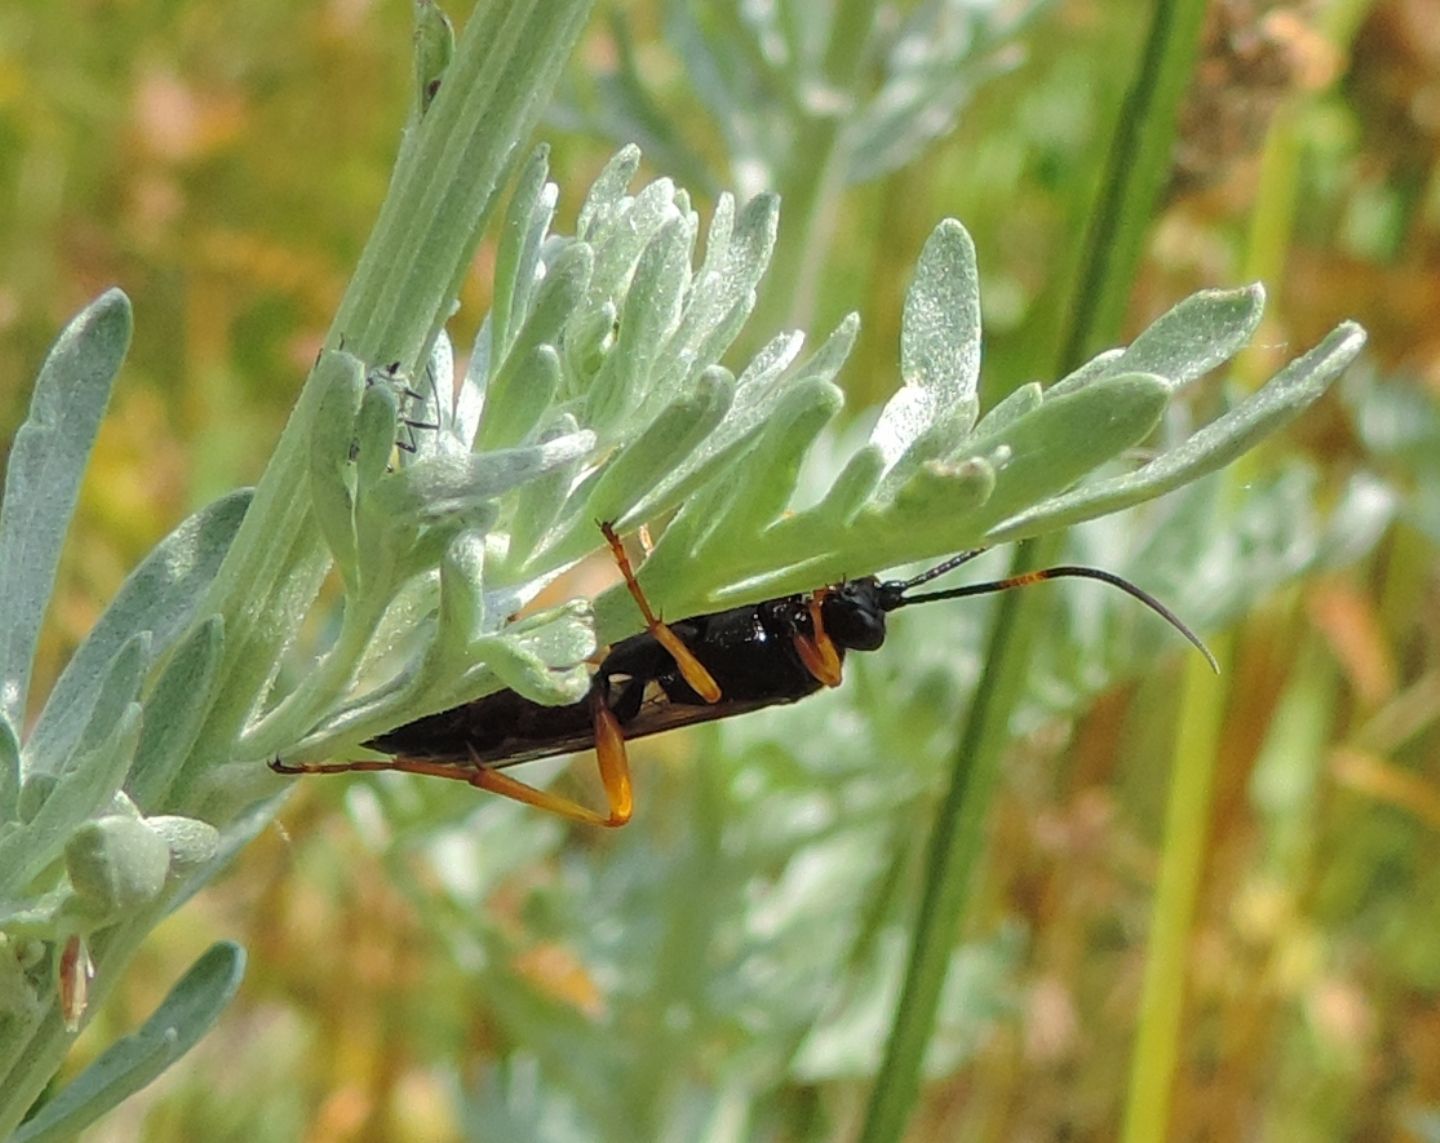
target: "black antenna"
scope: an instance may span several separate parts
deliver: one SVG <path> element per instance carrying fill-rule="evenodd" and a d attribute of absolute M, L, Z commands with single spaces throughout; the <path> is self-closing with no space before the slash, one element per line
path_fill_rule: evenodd
<path fill-rule="evenodd" d="M 986 550 L 982 548 L 965 551 L 937 566 L 907 581 L 882 584 L 881 607 L 886 611 L 918 603 L 1000 592 L 1053 579 L 1069 577 L 1095 580 L 1120 589 L 1152 610 L 1172 626 L 1203 655 L 1214 672 L 1219 675 L 1218 662 L 1197 634 L 1163 603 L 1140 587 L 1113 573 L 1087 566 L 1061 565 L 1004 578 L 950 589 L 908 596 L 904 593 L 974 559 Z"/>

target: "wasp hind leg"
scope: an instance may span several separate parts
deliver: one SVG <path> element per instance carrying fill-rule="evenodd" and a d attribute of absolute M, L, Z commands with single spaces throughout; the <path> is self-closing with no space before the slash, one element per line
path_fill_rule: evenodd
<path fill-rule="evenodd" d="M 483 767 L 465 774 L 470 785 L 583 824 L 615 829 L 627 824 L 633 814 L 633 794 L 624 736 L 618 720 L 597 692 L 592 692 L 591 700 L 598 768 L 606 797 L 608 813 L 602 814 L 571 799 L 527 784 L 501 770 Z"/>
<path fill-rule="evenodd" d="M 672 630 L 655 615 L 637 580 L 628 556 L 620 539 L 610 524 L 605 521 L 600 526 L 631 595 L 644 618 L 650 634 L 672 657 L 688 685 L 708 703 L 716 703 L 722 698 L 722 691 L 710 673 L 694 654 Z"/>
<path fill-rule="evenodd" d="M 582 824 L 612 828 L 623 826 L 630 820 L 633 810 L 633 795 L 624 736 L 619 721 L 596 691 L 591 699 L 598 766 L 609 812 L 602 814 L 567 797 L 534 787 L 498 769 L 480 764 L 465 766 L 403 756 L 382 760 L 335 763 L 285 763 L 277 758 L 269 764 L 275 772 L 288 775 L 391 771 L 455 780 Z"/>

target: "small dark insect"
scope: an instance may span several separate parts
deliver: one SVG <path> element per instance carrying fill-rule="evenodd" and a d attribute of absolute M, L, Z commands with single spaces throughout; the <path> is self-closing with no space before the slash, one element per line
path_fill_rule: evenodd
<path fill-rule="evenodd" d="M 1178 617 L 1148 593 L 1112 573 L 1090 567 L 1063 565 L 992 581 L 914 595 L 909 592 L 979 556 L 985 549 L 968 550 L 907 581 L 883 581 L 869 576 L 794 595 L 666 623 L 656 617 L 638 583 L 622 543 L 609 524 L 600 525 L 629 590 L 646 621 L 647 630 L 613 645 L 597 666 L 586 698 L 565 706 L 543 706 L 508 689 L 411 722 L 367 741 L 364 746 L 395 755 L 389 760 L 287 764 L 275 759 L 271 769 L 287 774 L 393 770 L 454 779 L 584 823 L 612 827 L 624 825 L 632 815 L 633 801 L 625 741 L 796 700 L 841 682 L 845 652 L 877 650 L 885 640 L 887 613 L 913 604 L 996 592 L 1062 577 L 1090 578 L 1121 589 L 1159 614 L 1217 666 L 1204 644 Z M 520 762 L 594 748 L 608 809 L 604 814 L 510 776 L 503 770 Z"/>
<path fill-rule="evenodd" d="M 396 439 L 395 444 L 401 451 L 412 454 L 417 453 L 419 445 L 414 432 L 439 429 L 439 421 L 417 420 L 407 412 L 414 402 L 419 402 L 422 408 L 428 407 L 429 397 L 411 388 L 398 360 L 382 368 L 372 369 L 367 375 L 365 381 L 367 388 L 380 381 L 393 385 L 402 403 L 402 411 L 397 423 L 406 430 L 407 440 Z M 433 375 L 428 364 L 426 370 L 426 378 L 433 395 L 436 389 Z"/>

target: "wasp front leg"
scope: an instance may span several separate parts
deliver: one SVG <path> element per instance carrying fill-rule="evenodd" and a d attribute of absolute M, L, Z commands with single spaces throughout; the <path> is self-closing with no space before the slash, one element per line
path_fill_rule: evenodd
<path fill-rule="evenodd" d="M 674 632 L 655 615 L 637 580 L 628 556 L 620 539 L 609 522 L 600 525 L 629 591 L 646 622 L 650 635 L 670 654 L 688 685 L 709 704 L 717 703 L 722 697 L 722 691 L 708 670 Z"/>
<path fill-rule="evenodd" d="M 808 608 L 813 634 L 807 635 L 797 632 L 793 638 L 795 649 L 807 671 L 825 687 L 838 687 L 842 680 L 842 661 L 835 643 L 826 632 L 823 621 L 823 604 L 830 592 L 830 588 L 823 588 L 814 592 L 808 602 Z"/>

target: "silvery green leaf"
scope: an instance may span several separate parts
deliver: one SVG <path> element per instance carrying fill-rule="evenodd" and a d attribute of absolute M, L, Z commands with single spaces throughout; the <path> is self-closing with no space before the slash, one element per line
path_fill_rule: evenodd
<path fill-rule="evenodd" d="M 1038 408 L 1047 397 L 1064 395 L 1056 386 L 1044 392 L 1038 382 L 1031 382 L 1018 387 L 988 411 L 975 427 L 975 437 L 983 437 L 1002 432 L 1006 427 Z"/>
<path fill-rule="evenodd" d="M 545 417 L 555 400 L 561 381 L 560 357 L 552 345 L 542 343 L 521 357 L 513 357 L 496 376 L 487 393 L 475 447 L 482 452 L 524 444 Z"/>
<path fill-rule="evenodd" d="M 107 815 L 83 823 L 69 836 L 64 848 L 66 871 L 73 889 L 99 917 L 108 920 L 145 905 L 157 898 L 164 886 L 170 863 L 170 851 L 167 843 L 142 820 L 125 816 Z"/>
<path fill-rule="evenodd" d="M 534 558 L 543 551 L 543 542 L 556 524 L 580 472 L 584 458 L 578 455 L 567 463 L 555 467 L 551 472 L 528 483 L 518 491 L 512 516 L 509 548 L 504 561 L 507 569 L 520 568 L 513 575 L 526 577 L 536 574 L 542 569 Z M 570 414 L 564 414 L 546 436 L 550 439 L 565 439 L 576 432 L 576 421 Z"/>
<path fill-rule="evenodd" d="M 736 212 L 734 196 L 727 191 L 717 196 L 705 237 L 705 254 L 695 280 L 697 290 L 702 281 L 708 277 L 721 273 L 728 259 L 730 243 L 733 232 Z"/>
<path fill-rule="evenodd" d="M 592 520 L 619 522 L 646 492 L 660 483 L 666 474 L 676 469 L 720 423 L 730 408 L 734 393 L 734 383 L 727 371 L 714 366 L 702 374 L 689 393 L 664 408 L 643 432 L 620 451 L 606 466 L 599 479 L 590 491 L 585 514 Z"/>
<path fill-rule="evenodd" d="M 194 818 L 176 815 L 156 815 L 145 819 L 145 824 L 166 844 L 169 854 L 169 874 L 171 878 L 188 874 L 215 858 L 220 849 L 220 833 L 212 824 Z"/>
<path fill-rule="evenodd" d="M 38 872 L 60 855 L 68 835 L 79 823 L 107 808 L 121 787 L 138 743 L 141 721 L 140 703 L 130 703 L 116 718 L 108 736 L 93 748 L 77 755 L 61 775 L 34 775 L 33 779 L 47 779 L 48 791 L 23 828 L 0 836 L 0 901 L 8 900 L 27 885 Z M 27 791 L 22 790 L 22 803 Z"/>
<path fill-rule="evenodd" d="M 1081 387 L 1098 377 L 1108 375 L 1112 372 L 1112 366 L 1125 352 L 1123 348 L 1113 348 L 1104 351 L 1047 388 L 1046 392 L 1053 396 L 1057 396 Z"/>
<path fill-rule="evenodd" d="M 161 806 L 171 782 L 190 752 L 215 697 L 224 645 L 223 618 L 214 614 L 192 629 L 167 662 L 146 699 L 146 714 L 134 767 L 125 785 L 131 795 L 143 810 L 153 810 Z"/>
<path fill-rule="evenodd" d="M 244 949 L 228 941 L 213 945 L 180 980 L 148 1021 L 136 1032 L 115 1042 L 67 1086 L 52 1097 L 15 1132 L 15 1143 L 59 1143 L 73 1139 L 77 1133 L 154 1080 L 185 1053 L 206 1033 L 235 993 L 243 976 L 245 961 Z"/>
<path fill-rule="evenodd" d="M 475 639 L 465 653 L 466 669 L 442 675 L 433 669 L 437 664 L 426 664 L 381 693 L 369 695 L 298 744 L 298 756 L 321 755 L 342 737 L 354 743 L 396 726 L 402 719 L 396 711 L 403 706 L 405 720 L 465 703 L 504 687 L 511 687 L 541 703 L 554 704 L 577 701 L 584 695 L 590 676 L 585 664 L 596 648 L 589 604 L 574 600 L 563 606 L 518 620 L 499 633 Z"/>
<path fill-rule="evenodd" d="M 151 659 L 152 637 L 150 631 L 140 631 L 127 640 L 111 660 L 100 682 L 90 716 L 78 739 L 77 750 L 87 751 L 108 736 L 117 720 L 128 705 L 138 699 Z"/>
<path fill-rule="evenodd" d="M 987 458 L 996 466 L 996 488 L 983 510 L 986 527 L 992 527 L 1007 516 L 1068 487 L 1098 465 L 1143 440 L 1157 426 L 1168 400 L 1169 388 L 1166 380 L 1143 373 L 1101 379 L 1081 390 L 1045 401 L 1035 410 L 1005 427 L 1000 433 L 969 441 L 958 460 L 966 456 Z"/>
<path fill-rule="evenodd" d="M 616 211 L 639 167 L 641 154 L 638 147 L 627 145 L 619 150 L 610 160 L 592 185 L 579 212 L 576 224 L 576 236 L 583 241 L 588 240 L 597 228 L 607 222 Z"/>
<path fill-rule="evenodd" d="M 107 405 L 111 387 L 128 349 L 132 325 L 129 301 L 121 291 L 109 290 L 68 324 L 51 348 L 37 380 L 27 419 L 15 435 L 10 451 L 0 512 L 0 716 L 17 729 L 22 723 L 35 644 L 53 586 L 60 551 L 95 437 Z"/>
<path fill-rule="evenodd" d="M 484 537 L 474 533 L 462 533 L 452 540 L 440 565 L 440 595 L 434 635 L 420 672 L 430 678 L 454 674 L 464 667 L 471 643 L 485 632 L 486 624 L 484 581 L 485 551 Z"/>
<path fill-rule="evenodd" d="M 1175 391 L 1230 359 L 1249 342 L 1262 316 L 1265 300 L 1264 288 L 1258 283 L 1245 288 L 1204 290 L 1186 298 L 1153 322 L 1128 348 L 1103 355 L 1104 365 L 1099 357 L 1046 391 L 1050 398 L 1084 386 L 1099 377 L 1139 372 L 1162 376 Z"/>
<path fill-rule="evenodd" d="M 614 216 L 592 234 L 590 239 L 595 249 L 595 267 L 585 301 L 587 309 L 620 298 L 625 291 L 644 251 L 662 228 L 682 217 L 674 201 L 675 189 L 672 180 L 661 178 L 647 185 L 632 199 L 622 202 Z"/>
<path fill-rule="evenodd" d="M 410 383 L 401 403 L 401 433 L 398 440 L 400 461 L 405 464 L 440 451 L 469 451 L 452 447 L 454 439 L 450 424 L 451 408 L 454 391 L 454 349 L 449 335 L 442 328 L 436 336 L 425 365 Z"/>
<path fill-rule="evenodd" d="M 18 808 L 21 785 L 20 748 L 14 729 L 6 720 L 0 719 L 0 825 L 15 820 L 18 815 Z"/>
<path fill-rule="evenodd" d="M 548 704 L 575 702 L 583 697 L 590 684 L 586 661 L 595 652 L 595 638 L 588 605 L 572 603 L 529 618 L 494 636 L 486 636 L 476 642 L 474 652 L 505 685 L 533 701 Z"/>
<path fill-rule="evenodd" d="M 249 489 L 228 494 L 187 519 L 161 541 L 131 574 L 71 659 L 51 693 L 27 744 L 27 758 L 51 768 L 71 749 L 90 712 L 101 683 L 119 649 L 139 631 L 150 630 L 152 654 L 164 654 L 195 617 L 194 612 L 226 554 L 251 501 Z"/>
<path fill-rule="evenodd" d="M 414 58 L 415 108 L 410 125 L 412 129 L 428 109 L 438 91 L 454 53 L 454 31 L 449 19 L 441 9 L 430 0 L 420 0 L 414 6 Z"/>
<path fill-rule="evenodd" d="M 753 356 L 736 381 L 737 389 L 744 390 L 754 388 L 754 392 L 744 393 L 745 401 L 753 400 L 756 394 L 766 390 L 770 384 L 782 376 L 786 369 L 794 362 L 804 345 L 804 334 L 798 331 L 785 331 L 775 336 Z"/>
<path fill-rule="evenodd" d="M 706 319 L 687 332 L 683 347 L 693 348 L 695 360 L 705 363 L 717 362 L 731 344 L 754 306 L 756 288 L 769 264 L 778 231 L 779 199 L 774 194 L 761 194 L 747 202 L 736 218 L 725 253 L 724 270 L 706 296 Z"/>
<path fill-rule="evenodd" d="M 584 394 L 605 365 L 607 356 L 613 347 L 617 322 L 617 312 L 613 302 L 607 301 L 593 309 L 583 310 L 576 314 L 566 327 L 562 356 L 562 380 L 565 399 Z"/>
<path fill-rule="evenodd" d="M 643 404 L 649 394 L 658 358 L 679 317 L 681 301 L 689 276 L 689 233 L 685 219 L 676 218 L 666 223 L 642 252 L 626 295 L 615 345 L 587 395 L 586 422 L 603 435 L 623 422 L 630 412 Z"/>
<path fill-rule="evenodd" d="M 694 581 L 696 562 L 710 559 L 708 552 L 732 542 L 734 535 L 754 535 L 782 512 L 793 491 L 804 451 L 843 404 L 843 397 L 833 384 L 813 379 L 783 389 L 773 417 L 769 418 L 745 447 L 733 479 L 709 484 L 698 494 L 687 498 L 681 512 L 669 526 L 646 562 L 650 582 L 663 599 L 692 599 L 704 593 L 707 585 L 685 584 L 687 575 Z M 741 554 L 731 550 L 716 555 L 712 570 L 724 576 L 734 567 Z"/>
<path fill-rule="evenodd" d="M 472 347 L 469 361 L 459 391 L 455 396 L 453 412 L 451 418 L 452 434 L 458 445 L 468 449 L 473 443 L 477 433 L 490 373 L 492 354 L 497 360 L 501 355 L 494 352 L 492 326 L 488 316 L 482 323 Z"/>
<path fill-rule="evenodd" d="M 867 444 L 853 453 L 817 508 L 818 513 L 837 528 L 845 528 L 875 492 L 885 471 L 885 458 L 880 449 L 873 445 Z"/>
<path fill-rule="evenodd" d="M 376 511 L 393 520 L 439 520 L 451 513 L 470 510 L 539 476 L 587 455 L 596 447 L 594 433 L 583 431 L 535 445 L 466 456 L 434 456 L 383 477 L 377 484 L 372 497 Z"/>
<path fill-rule="evenodd" d="M 859 315 L 853 312 L 846 315 L 826 339 L 806 360 L 796 367 L 794 374 L 796 381 L 813 377 L 823 380 L 833 380 L 848 358 L 859 332 L 860 322 Z"/>
<path fill-rule="evenodd" d="M 921 434 L 931 429 L 942 414 L 962 433 L 971 427 L 978 404 L 977 391 L 980 360 L 980 318 L 978 277 L 973 244 L 964 228 L 952 219 L 938 225 L 924 246 L 906 297 L 901 333 L 901 372 L 904 386 L 886 405 L 870 439 L 893 465 Z"/>
<path fill-rule="evenodd" d="M 357 489 L 367 489 L 383 479 L 390 470 L 390 460 L 395 444 L 399 405 L 399 397 L 393 385 L 382 379 L 376 379 L 365 388 L 355 420 L 354 457 Z"/>
<path fill-rule="evenodd" d="M 724 529 L 734 535 L 752 535 L 773 522 L 784 510 L 793 495 L 804 455 L 821 431 L 843 406 L 843 395 L 837 387 L 828 382 L 812 379 L 786 388 L 775 415 L 762 429 L 749 449 L 734 482 Z"/>
<path fill-rule="evenodd" d="M 500 375 L 528 360 L 529 354 L 540 345 L 562 345 L 565 341 L 565 333 L 590 285 L 595 269 L 595 253 L 589 245 L 577 242 L 569 245 L 548 268 L 546 276 L 536 292 L 534 304 L 503 358 L 495 358 L 499 367 L 492 371 L 486 394 L 504 383 Z M 489 415 L 488 408 L 482 411 L 480 433 L 484 433 L 484 421 Z"/>
<path fill-rule="evenodd" d="M 735 384 L 734 406 L 716 431 L 708 436 L 683 466 L 676 470 L 648 500 L 643 510 L 647 516 L 660 512 L 659 503 L 673 502 L 677 489 L 692 486 L 714 467 L 717 460 L 730 456 L 734 449 L 772 417 L 788 386 L 800 379 L 783 380 L 786 368 L 792 363 L 803 345 L 803 335 L 791 332 L 778 335 L 756 354 Z"/>
<path fill-rule="evenodd" d="M 1190 437 L 1187 441 L 1132 473 L 1087 485 L 1037 504 L 1004 521 L 987 536 L 988 543 L 1008 542 L 1114 511 L 1150 499 L 1221 467 L 1295 416 L 1322 394 L 1334 377 L 1352 361 L 1365 342 L 1364 330 L 1348 321 L 1337 327 L 1316 347 L 1287 366 L 1251 397 Z"/>
<path fill-rule="evenodd" d="M 489 316 L 496 359 L 503 359 L 528 310 L 530 298 L 536 285 L 541 243 L 553 217 L 558 188 L 548 182 L 548 146 L 542 144 L 535 149 L 519 175 L 508 205 L 496 249 L 496 258 L 492 281 L 492 302 Z"/>
<path fill-rule="evenodd" d="M 356 544 L 353 500 L 356 472 L 351 452 L 357 447 L 356 422 L 365 388 L 365 369 L 361 360 L 343 352 L 326 352 L 317 366 L 312 384 L 322 387 L 316 415 L 312 421 L 310 447 L 307 454 L 310 497 L 316 522 L 346 584 L 353 587 L 356 571 Z"/>

